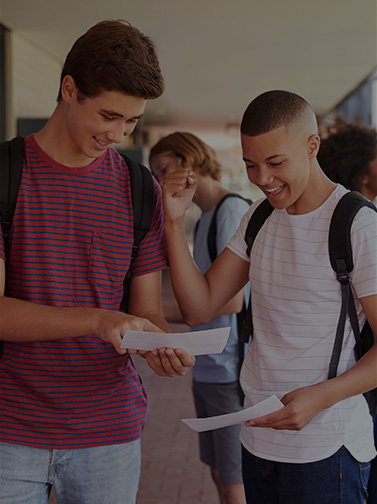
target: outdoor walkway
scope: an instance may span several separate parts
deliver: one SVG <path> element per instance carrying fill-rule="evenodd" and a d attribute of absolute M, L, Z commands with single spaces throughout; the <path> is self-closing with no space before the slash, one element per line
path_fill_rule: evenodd
<path fill-rule="evenodd" d="M 146 364 L 145 360 L 135 355 L 134 362 L 148 394 L 148 404 L 146 425 L 142 438 L 142 469 L 137 504 L 218 504 L 217 491 L 211 479 L 209 468 L 200 461 L 199 456 L 198 435 L 182 422 L 182 418 L 192 418 L 196 416 L 191 389 L 191 371 L 184 377 L 167 378 L 157 376 Z M 166 269 L 163 273 L 163 289 L 162 296 L 163 300 L 172 299 L 173 295 L 171 290 L 169 274 Z M 187 331 L 188 327 L 182 324 L 170 324 L 173 332 Z"/>
<path fill-rule="evenodd" d="M 147 367 L 143 359 L 135 357 L 134 361 L 148 393 L 149 400 L 146 426 L 142 438 L 142 469 L 137 504 L 219 504 L 215 487 L 211 480 L 208 467 L 200 462 L 199 457 L 197 433 L 193 431 L 180 420 L 184 418 L 191 418 L 196 416 L 191 391 L 191 373 L 184 377 L 166 378 L 157 376 Z"/>

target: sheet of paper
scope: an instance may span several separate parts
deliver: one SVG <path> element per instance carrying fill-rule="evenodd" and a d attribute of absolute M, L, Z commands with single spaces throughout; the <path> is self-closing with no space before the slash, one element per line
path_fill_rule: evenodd
<path fill-rule="evenodd" d="M 157 333 L 127 330 L 122 340 L 121 347 L 125 348 L 141 350 L 152 350 L 164 347 L 169 348 L 182 348 L 192 355 L 197 355 L 221 353 L 226 345 L 230 331 L 230 327 L 226 327 L 207 330 L 179 333 Z"/>
<path fill-rule="evenodd" d="M 200 432 L 211 430 L 237 424 L 241 424 L 248 420 L 262 416 L 276 411 L 284 406 L 282 402 L 274 395 L 273 395 L 268 398 L 253 406 L 235 413 L 226 414 L 212 417 L 202 418 L 183 419 L 182 421 L 195 431 Z"/>

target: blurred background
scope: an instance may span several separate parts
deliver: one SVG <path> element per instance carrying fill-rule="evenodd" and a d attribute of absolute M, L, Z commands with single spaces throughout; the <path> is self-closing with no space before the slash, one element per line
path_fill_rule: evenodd
<path fill-rule="evenodd" d="M 194 133 L 215 148 L 223 167 L 223 185 L 255 199 L 255 194 L 246 179 L 240 150 L 239 125 L 243 112 L 251 100 L 262 92 L 272 89 L 283 89 L 299 93 L 313 105 L 323 131 L 340 118 L 373 126 L 377 126 L 377 15 L 376 0 L 318 0 L 314 2 L 306 0 L 215 0 L 191 0 L 187 2 L 176 0 L 101 1 L 69 0 L 0 0 L 0 140 L 38 130 L 55 108 L 61 68 L 66 55 L 75 40 L 92 25 L 103 19 L 126 19 L 150 37 L 156 43 L 166 87 L 164 95 L 148 104 L 145 115 L 132 136 L 126 139 L 119 148 L 147 164 L 148 148 L 162 136 L 177 130 L 185 130 Z"/>
<path fill-rule="evenodd" d="M 160 137 L 178 130 L 193 132 L 214 148 L 223 167 L 222 185 L 254 200 L 259 195 L 246 178 L 240 147 L 239 126 L 243 112 L 252 99 L 266 90 L 282 89 L 298 93 L 311 103 L 317 115 L 322 135 L 342 121 L 377 127 L 377 0 L 232 0 L 157 0 L 106 0 L 0 0 L 0 141 L 38 131 L 54 111 L 63 62 L 74 41 L 96 22 L 106 19 L 125 19 L 152 38 L 156 45 L 167 89 L 160 98 L 148 103 L 145 114 L 132 136 L 126 138 L 118 148 L 147 165 L 149 149 Z M 172 380 L 156 378 L 140 359 L 136 364 L 149 394 L 148 420 L 143 437 L 143 465 L 138 504 L 179 503 L 211 504 L 218 501 L 208 472 L 200 465 L 196 435 L 180 422 L 181 418 L 195 416 L 191 395 L 190 375 Z M 188 222 L 188 234 L 198 215 L 198 210 L 191 207 Z M 165 281 L 164 297 L 172 295 Z M 188 330 L 184 325 L 172 330 Z"/>

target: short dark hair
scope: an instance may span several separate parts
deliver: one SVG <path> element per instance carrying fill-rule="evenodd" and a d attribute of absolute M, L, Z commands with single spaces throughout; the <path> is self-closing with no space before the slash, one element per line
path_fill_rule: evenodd
<path fill-rule="evenodd" d="M 98 23 L 77 39 L 67 56 L 62 70 L 58 100 L 61 101 L 61 88 L 63 80 L 66 75 L 72 76 L 79 91 L 83 98 L 96 96 L 104 91 L 118 91 L 136 97 L 147 99 L 153 99 L 159 97 L 164 89 L 164 82 L 161 72 L 155 46 L 152 40 L 126 21 L 120 20 L 106 20 Z"/>
<path fill-rule="evenodd" d="M 351 190 L 355 190 L 360 191 L 362 180 L 368 173 L 370 168 L 369 164 L 376 158 L 377 152 L 377 131 L 372 128 L 349 124 L 345 124 L 326 138 L 322 140 L 317 157 L 319 163 L 322 169 L 329 178 L 335 182 L 341 184 Z"/>
<path fill-rule="evenodd" d="M 241 133 L 247 136 L 258 136 L 269 132 L 282 126 L 287 126 L 296 122 L 305 110 L 312 110 L 310 104 L 300 96 L 291 92 L 280 90 L 272 90 L 261 94 L 250 103 L 244 113 L 241 124 Z"/>

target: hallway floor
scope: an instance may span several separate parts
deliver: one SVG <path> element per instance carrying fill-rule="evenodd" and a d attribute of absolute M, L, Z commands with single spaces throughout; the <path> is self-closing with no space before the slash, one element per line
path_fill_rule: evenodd
<path fill-rule="evenodd" d="M 137 504 L 218 504 L 217 492 L 210 476 L 209 468 L 199 461 L 198 435 L 182 422 L 181 418 L 191 418 L 196 416 L 191 391 L 191 374 L 189 373 L 184 377 L 177 377 L 172 379 L 159 377 L 150 370 L 142 358 L 135 357 L 134 361 L 148 393 L 149 400 L 146 426 L 142 438 L 142 469 Z"/>

